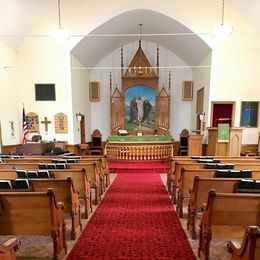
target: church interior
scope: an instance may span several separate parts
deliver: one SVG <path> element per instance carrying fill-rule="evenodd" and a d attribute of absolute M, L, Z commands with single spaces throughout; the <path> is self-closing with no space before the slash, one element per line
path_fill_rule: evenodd
<path fill-rule="evenodd" d="M 259 111 L 260 89 L 257 82 L 260 82 L 260 34 L 259 1 L 227 0 L 184 0 L 123 0 L 96 1 L 90 0 L 10 0 L 1 2 L 0 17 L 0 207 L 0 260 L 29 259 L 251 259 L 260 259 L 260 115 Z M 30 225 L 23 223 L 28 216 L 32 218 Z"/>

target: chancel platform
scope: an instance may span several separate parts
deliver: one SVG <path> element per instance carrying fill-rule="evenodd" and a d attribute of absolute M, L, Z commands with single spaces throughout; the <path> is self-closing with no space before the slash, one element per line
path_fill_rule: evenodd
<path fill-rule="evenodd" d="M 109 136 L 107 144 L 105 148 L 105 153 L 109 159 L 128 160 L 149 160 L 166 159 L 173 155 L 174 150 L 172 138 L 170 135 L 155 135 L 133 136 Z"/>

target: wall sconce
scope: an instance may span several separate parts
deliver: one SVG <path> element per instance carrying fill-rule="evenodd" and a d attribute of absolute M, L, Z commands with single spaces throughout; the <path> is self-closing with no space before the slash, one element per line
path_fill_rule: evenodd
<path fill-rule="evenodd" d="M 81 122 L 83 115 L 80 113 L 76 113 L 76 117 L 78 122 Z"/>
<path fill-rule="evenodd" d="M 204 120 L 205 116 L 205 112 L 201 112 L 199 115 L 200 121 L 202 122 Z"/>

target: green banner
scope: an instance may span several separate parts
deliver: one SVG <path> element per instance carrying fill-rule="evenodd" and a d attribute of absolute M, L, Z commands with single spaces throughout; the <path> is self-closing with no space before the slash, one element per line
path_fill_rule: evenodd
<path fill-rule="evenodd" d="M 229 142 L 229 124 L 218 124 L 218 142 Z"/>
<path fill-rule="evenodd" d="M 171 135 L 157 135 L 159 136 L 153 135 L 144 135 L 142 136 L 109 136 L 108 139 L 111 142 L 150 142 L 157 142 L 155 141 L 164 142 L 171 142 L 172 140 L 172 139 Z"/>

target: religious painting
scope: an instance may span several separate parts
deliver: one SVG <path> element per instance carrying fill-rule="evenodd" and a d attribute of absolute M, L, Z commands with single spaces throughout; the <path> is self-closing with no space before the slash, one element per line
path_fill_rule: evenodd
<path fill-rule="evenodd" d="M 27 114 L 26 113 L 26 118 L 27 128 L 29 133 L 39 133 L 39 119 L 38 114 L 31 112 Z"/>
<path fill-rule="evenodd" d="M 63 113 L 59 113 L 54 116 L 55 126 L 55 133 L 68 133 L 68 118 L 66 114 Z"/>
<path fill-rule="evenodd" d="M 249 127 L 257 127 L 258 121 L 258 103 L 260 102 L 242 102 L 241 105 L 241 115 L 240 126 Z"/>
<path fill-rule="evenodd" d="M 155 123 L 156 93 L 155 89 L 145 85 L 134 85 L 134 86 L 127 88 L 125 92 L 125 129 L 129 131 L 136 130 L 153 130 L 155 127 Z"/>

